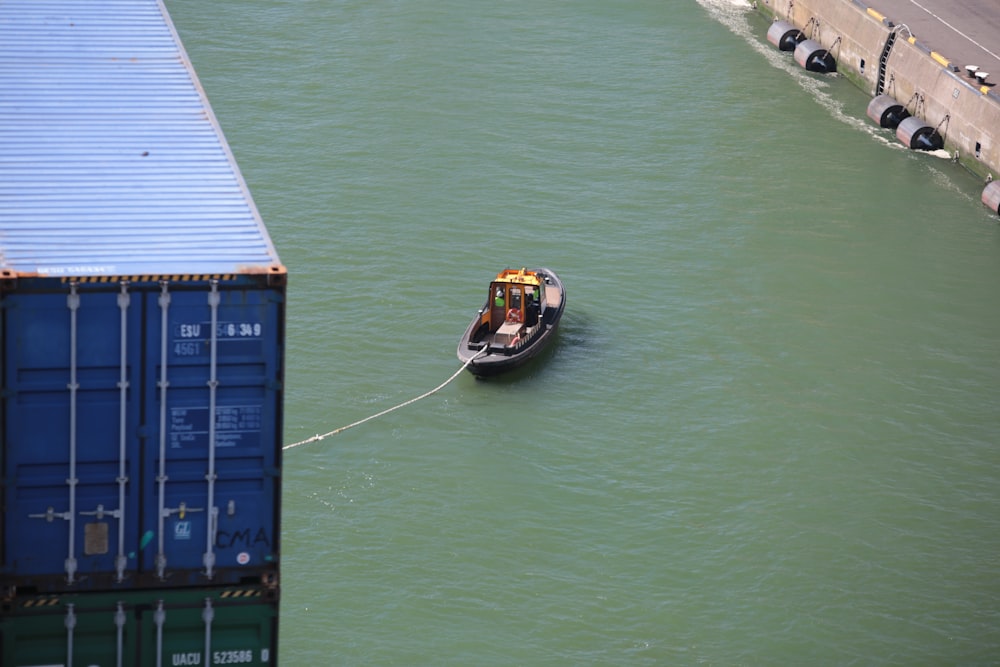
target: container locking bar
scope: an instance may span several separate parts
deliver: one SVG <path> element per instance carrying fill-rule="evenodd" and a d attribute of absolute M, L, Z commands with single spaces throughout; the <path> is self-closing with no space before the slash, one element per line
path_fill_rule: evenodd
<path fill-rule="evenodd" d="M 214 610 L 212 606 L 211 598 L 205 598 L 205 607 L 202 616 L 205 626 L 205 650 L 204 654 L 206 658 L 206 664 L 208 664 L 209 656 L 211 656 L 211 628 L 214 617 Z"/>
<path fill-rule="evenodd" d="M 102 504 L 98 504 L 94 511 L 81 511 L 78 513 L 82 516 L 93 516 L 99 520 L 101 520 L 106 516 L 110 516 L 116 519 L 120 517 L 120 510 L 105 510 L 104 505 Z"/>
<path fill-rule="evenodd" d="M 166 617 L 166 613 L 163 607 L 163 600 L 158 600 L 156 610 L 154 613 L 154 622 L 156 629 L 156 667 L 162 667 L 163 641 L 163 628 Z"/>
<path fill-rule="evenodd" d="M 72 516 L 71 512 L 55 512 L 54 508 L 50 506 L 45 513 L 38 514 L 38 513 L 28 515 L 29 518 L 37 518 L 44 519 L 49 522 L 51 522 L 56 518 L 67 520 L 71 520 Z"/>
<path fill-rule="evenodd" d="M 176 508 L 163 508 L 162 513 L 162 518 L 168 518 L 174 514 L 178 514 L 180 519 L 184 519 L 187 512 L 199 512 L 204 511 L 204 508 L 196 508 L 188 507 L 185 502 L 182 501 Z"/>
<path fill-rule="evenodd" d="M 74 611 L 74 604 L 70 603 L 66 605 L 67 609 L 66 617 L 64 622 L 67 632 L 67 658 L 66 667 L 73 667 L 74 641 L 74 631 L 77 620 Z"/>
<path fill-rule="evenodd" d="M 128 559 L 125 554 L 125 526 L 126 486 L 128 481 L 126 459 L 127 439 L 128 389 L 129 388 L 128 375 L 127 341 L 128 323 L 128 311 L 130 300 L 127 281 L 122 281 L 117 301 L 120 309 L 120 379 L 118 383 L 120 394 L 119 441 L 119 474 L 116 480 L 119 490 L 118 529 L 118 552 L 115 560 L 117 581 L 122 583 Z"/>
<path fill-rule="evenodd" d="M 68 555 L 65 561 L 65 567 L 68 583 L 73 584 L 77 567 L 77 562 L 75 556 L 75 530 L 76 496 L 78 480 L 76 471 L 77 447 L 77 394 L 79 387 L 77 380 L 77 338 L 78 330 L 77 315 L 80 305 L 80 296 L 77 292 L 78 283 L 72 282 L 70 286 L 70 293 L 67 298 L 67 305 L 70 311 L 70 380 L 68 387 L 70 392 L 69 455 L 69 476 L 66 481 L 69 488 L 69 506 L 67 519 L 69 523 L 68 546 Z"/>
<path fill-rule="evenodd" d="M 122 667 L 123 663 L 123 643 L 124 627 L 126 623 L 126 616 L 122 602 L 118 602 L 114 620 L 116 627 L 116 640 L 117 644 L 116 659 L 116 667 Z"/>
<path fill-rule="evenodd" d="M 158 550 L 155 560 L 157 577 L 162 580 L 165 576 L 166 560 L 164 540 L 165 519 L 171 514 L 165 508 L 165 492 L 168 479 L 166 472 L 167 393 L 169 385 L 168 376 L 168 319 L 171 296 L 168 291 L 168 281 L 161 281 L 161 293 L 157 301 L 161 310 L 160 344 L 161 342 L 160 378 L 157 384 L 160 392 L 159 419 L 159 466 L 156 481 L 158 485 Z"/>
<path fill-rule="evenodd" d="M 218 381 L 217 356 L 218 340 L 218 312 L 221 299 L 218 290 L 218 280 L 212 280 L 208 301 L 211 313 L 210 370 L 210 376 L 207 383 L 209 390 L 209 443 L 208 469 L 205 477 L 207 484 L 207 504 L 209 512 L 207 524 L 206 549 L 203 559 L 206 577 L 213 578 L 215 560 L 214 547 L 217 531 L 218 509 L 215 505 L 216 457 L 216 408 Z"/>

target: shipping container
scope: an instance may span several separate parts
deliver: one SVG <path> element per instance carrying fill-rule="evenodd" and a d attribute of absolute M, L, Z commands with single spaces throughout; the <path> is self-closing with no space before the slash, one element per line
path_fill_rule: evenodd
<path fill-rule="evenodd" d="M 163 5 L 155 0 L 117 0 L 114 4 L 53 0 L 46 2 L 0 3 L 0 304 L 0 586 L 7 596 L 52 592 L 276 582 L 278 576 L 286 272 Z"/>
<path fill-rule="evenodd" d="M 4 584 L 38 591 L 237 582 L 272 574 L 278 565 L 283 295 L 281 289 L 223 281 L 151 284 L 66 283 L 62 288 L 44 292 L 33 279 L 5 288 L 0 311 L 4 344 Z"/>
<path fill-rule="evenodd" d="M 153 591 L 93 592 L 19 598 L 16 603 L 6 602 L 0 610 L 0 663 L 6 667 L 115 667 L 125 665 L 156 667 L 187 665 L 245 665 L 256 667 L 277 664 L 278 591 L 261 587 L 238 588 L 172 589 Z"/>

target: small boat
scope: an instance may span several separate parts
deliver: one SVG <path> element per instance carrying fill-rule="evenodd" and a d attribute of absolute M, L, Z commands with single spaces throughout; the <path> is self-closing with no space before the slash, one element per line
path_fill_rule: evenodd
<path fill-rule="evenodd" d="M 517 368 L 538 354 L 553 338 L 565 306 L 565 293 L 562 282 L 553 271 L 545 268 L 529 269 L 508 269 L 500 272 L 490 284 L 487 301 L 472 320 L 458 345 L 457 356 L 472 374 L 482 377 L 495 375 Z"/>

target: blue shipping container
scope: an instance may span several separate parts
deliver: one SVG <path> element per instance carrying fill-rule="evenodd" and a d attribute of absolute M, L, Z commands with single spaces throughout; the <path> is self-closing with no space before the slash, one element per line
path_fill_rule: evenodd
<path fill-rule="evenodd" d="M 58 291 L 11 290 L 3 292 L 4 444 L 3 454 L 4 508 L 3 585 L 40 591 L 239 582 L 248 578 L 271 577 L 276 573 L 279 537 L 281 401 L 284 289 L 212 281 L 170 284 L 67 283 Z"/>
<path fill-rule="evenodd" d="M 0 416 L 0 587 L 19 593 L 215 585 L 276 580 L 279 548 L 285 271 L 162 2 L 155 0 L 117 0 L 111 3 L 53 0 L 0 2 Z"/>

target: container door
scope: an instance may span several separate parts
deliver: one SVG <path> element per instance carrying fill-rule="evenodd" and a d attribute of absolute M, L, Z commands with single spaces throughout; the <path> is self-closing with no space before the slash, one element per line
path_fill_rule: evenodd
<path fill-rule="evenodd" d="M 180 605 L 168 599 L 157 603 L 154 608 L 145 608 L 140 611 L 142 628 L 140 664 L 145 666 L 208 665 L 245 665 L 264 666 L 277 664 L 276 646 L 277 636 L 277 604 L 257 600 L 225 600 L 214 594 L 200 599 L 197 605 Z"/>
<path fill-rule="evenodd" d="M 181 665 L 275 665 L 276 659 L 278 606 L 277 591 L 254 588 L 197 588 L 119 591 L 112 593 L 78 593 L 16 600 L 0 614 L 0 665 L 7 667 L 173 667 Z"/>
<path fill-rule="evenodd" d="M 151 425 L 144 475 L 147 485 L 143 530 L 154 537 L 142 550 L 142 569 L 176 585 L 233 582 L 277 568 L 279 501 L 278 459 L 281 445 L 280 395 L 283 295 L 275 290 L 213 288 L 175 290 L 147 297 L 148 376 L 158 378 L 158 390 L 149 392 L 146 412 Z"/>
<path fill-rule="evenodd" d="M 74 666 L 95 667 L 113 667 L 117 665 L 133 665 L 137 654 L 139 631 L 135 615 L 126 610 L 125 604 L 109 601 L 105 607 L 92 609 L 89 605 L 59 604 L 43 612 L 6 617 L 0 620 L 0 664 L 12 667 L 70 667 Z"/>
<path fill-rule="evenodd" d="M 136 566 L 138 483 L 138 414 L 140 389 L 141 315 L 126 287 L 104 286 L 100 292 L 79 292 L 75 286 L 62 293 L 8 293 L 4 299 L 4 403 L 3 464 L 5 515 L 2 581 L 43 588 L 80 585 L 106 585 L 125 581 Z"/>

